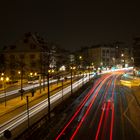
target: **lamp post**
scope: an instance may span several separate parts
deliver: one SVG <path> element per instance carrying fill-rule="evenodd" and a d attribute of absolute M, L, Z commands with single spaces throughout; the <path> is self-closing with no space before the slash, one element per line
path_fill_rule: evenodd
<path fill-rule="evenodd" d="M 32 96 L 27 95 L 26 98 L 26 102 L 27 106 L 26 104 L 27 112 L 27 116 L 28 128 L 29 129 L 30 125 L 30 121 L 29 118 L 30 120 L 29 109 L 29 97 L 32 98 L 30 97 L 34 97 Z M 32 92 L 32 91 L 31 90 L 31 92 Z"/>
<path fill-rule="evenodd" d="M 124 68 L 125 66 L 125 56 L 122 52 L 121 57 L 124 59 L 122 60 L 124 63 Z"/>
<path fill-rule="evenodd" d="M 32 93 L 32 98 L 34 95 L 35 90 L 34 87 L 34 77 L 38 75 L 37 74 L 35 71 L 34 75 L 31 71 L 30 73 L 31 81 L 33 86 L 31 91 Z"/>
<path fill-rule="evenodd" d="M 80 63 L 79 68 L 80 72 L 80 76 L 82 75 L 82 71 L 81 73 L 82 69 L 82 58 L 83 60 L 82 56 L 79 56 Z"/>
<path fill-rule="evenodd" d="M 50 122 L 50 93 L 49 80 L 49 71 L 50 73 L 49 69 L 47 75 L 47 79 L 48 91 L 48 119 Z"/>
<path fill-rule="evenodd" d="M 75 66 L 71 66 L 70 68 L 71 72 L 71 95 L 73 91 L 72 82 L 73 78 L 72 80 L 73 73 L 72 75 L 74 69 L 75 71 L 76 67 Z"/>
<path fill-rule="evenodd" d="M 39 87 L 40 91 L 40 95 L 41 93 L 41 74 L 39 74 L 39 85 L 40 89 Z"/>
<path fill-rule="evenodd" d="M 63 100 L 63 78 L 62 80 L 62 102 Z"/>
<path fill-rule="evenodd" d="M 115 57 L 112 57 L 113 66 L 116 66 L 116 61 Z"/>
<path fill-rule="evenodd" d="M 27 115 L 28 125 L 28 129 L 30 125 L 29 122 L 29 96 L 26 96 L 27 108 Z"/>
<path fill-rule="evenodd" d="M 21 101 L 23 98 L 23 92 L 24 94 L 23 85 L 23 66 L 24 66 L 22 62 L 21 64 L 21 71 L 18 72 L 19 75 L 20 73 L 21 86 L 19 92 L 21 95 Z"/>
<path fill-rule="evenodd" d="M 131 57 L 131 60 L 132 64 L 130 65 L 134 66 L 134 57 Z"/>
<path fill-rule="evenodd" d="M 18 85 L 20 86 L 20 77 L 21 71 L 18 71 L 18 76 L 19 74 L 18 78 L 18 82 L 19 84 Z"/>
<path fill-rule="evenodd" d="M 47 79 L 48 93 L 48 120 L 50 121 L 51 120 L 50 115 L 50 85 L 49 81 L 50 73 L 53 73 L 55 71 L 50 69 L 49 69 L 47 73 Z"/>
<path fill-rule="evenodd" d="M 82 87 L 84 84 L 84 71 L 83 73 L 82 82 Z"/>
<path fill-rule="evenodd" d="M 5 94 L 4 98 L 5 96 L 4 100 L 5 98 L 5 108 L 7 104 L 6 103 L 6 82 L 10 81 L 9 80 L 9 77 L 4 77 L 4 73 L 2 73 L 1 81 L 3 82 L 4 96 Z"/>

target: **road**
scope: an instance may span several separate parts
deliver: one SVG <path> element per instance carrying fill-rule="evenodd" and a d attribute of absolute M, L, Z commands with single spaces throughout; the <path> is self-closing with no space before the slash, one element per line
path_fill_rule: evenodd
<path fill-rule="evenodd" d="M 140 137 L 140 107 L 137 103 L 130 88 L 125 87 L 120 84 L 120 77 L 122 73 L 123 72 L 115 72 L 112 74 L 104 75 L 97 81 L 86 95 L 77 108 L 70 119 L 56 136 L 56 140 L 138 140 Z"/>

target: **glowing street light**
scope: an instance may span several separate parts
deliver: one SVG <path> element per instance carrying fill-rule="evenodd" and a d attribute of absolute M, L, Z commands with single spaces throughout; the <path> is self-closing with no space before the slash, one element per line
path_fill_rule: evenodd
<path fill-rule="evenodd" d="M 33 74 L 34 73 L 30 72 L 30 76 L 33 76 Z"/>
<path fill-rule="evenodd" d="M 82 56 L 79 56 L 80 61 L 82 58 Z"/>
<path fill-rule="evenodd" d="M 5 78 L 1 77 L 1 81 L 5 80 L 3 79 Z"/>
<path fill-rule="evenodd" d="M 18 74 L 21 74 L 20 70 L 19 72 L 18 70 Z"/>
<path fill-rule="evenodd" d="M 66 67 L 64 65 L 60 67 L 59 70 L 61 71 L 65 71 L 66 69 Z"/>

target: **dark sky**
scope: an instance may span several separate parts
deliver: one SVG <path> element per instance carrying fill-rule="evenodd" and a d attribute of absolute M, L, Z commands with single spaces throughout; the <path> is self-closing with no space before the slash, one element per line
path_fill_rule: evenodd
<path fill-rule="evenodd" d="M 120 40 L 130 42 L 134 36 L 140 36 L 140 4 L 139 0 L 137 1 L 133 0 L 130 2 L 127 0 L 94 0 L 62 0 L 64 1 L 59 0 L 53 1 L 55 0 L 1 0 L 0 3 L 0 46 L 4 45 L 8 45 L 13 42 L 14 42 L 22 37 L 24 33 L 29 31 L 34 32 L 38 32 L 42 36 L 46 38 L 51 41 L 53 41 L 57 43 L 65 48 L 72 49 L 76 49 L 81 46 L 90 45 L 104 42 L 107 43 L 111 42 L 115 40 Z"/>

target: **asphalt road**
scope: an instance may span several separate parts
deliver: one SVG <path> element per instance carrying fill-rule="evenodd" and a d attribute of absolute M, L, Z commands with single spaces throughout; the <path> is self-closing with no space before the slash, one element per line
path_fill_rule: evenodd
<path fill-rule="evenodd" d="M 120 77 L 122 73 L 120 72 L 115 72 L 114 74 L 110 74 L 102 76 L 96 82 L 90 90 L 83 99 L 75 111 L 71 118 L 60 131 L 56 137 L 56 140 L 95 140 L 139 140 L 140 138 L 140 116 L 139 118 L 140 112 L 140 107 L 137 103 L 135 98 L 133 95 L 133 93 L 130 88 L 125 87 L 120 84 Z"/>

